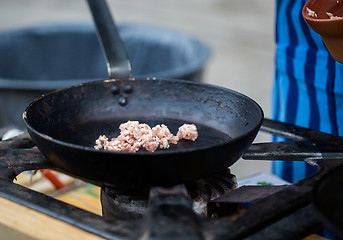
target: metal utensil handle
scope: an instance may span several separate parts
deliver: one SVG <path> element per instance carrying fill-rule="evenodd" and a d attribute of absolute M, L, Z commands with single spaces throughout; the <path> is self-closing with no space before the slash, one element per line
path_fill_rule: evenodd
<path fill-rule="evenodd" d="M 107 66 L 109 78 L 131 78 L 131 65 L 123 42 L 119 34 L 116 26 L 109 9 L 105 0 L 87 0 L 94 22 L 96 26 L 97 34 L 99 41 L 107 61 Z"/>

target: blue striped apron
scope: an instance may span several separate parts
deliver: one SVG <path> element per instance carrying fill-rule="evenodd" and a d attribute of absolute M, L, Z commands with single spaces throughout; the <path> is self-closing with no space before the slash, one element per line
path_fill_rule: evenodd
<path fill-rule="evenodd" d="M 320 36 L 309 28 L 303 18 L 301 12 L 306 0 L 276 0 L 276 29 L 275 33 L 276 45 L 275 68 L 275 75 L 272 100 L 272 115 L 274 119 L 338 135 L 343 135 L 343 65 L 335 61 L 329 54 Z M 295 182 L 315 172 L 314 168 L 303 162 L 279 161 L 272 162 L 272 172 L 284 179 L 290 182 Z M 282 140 L 276 136 L 273 140 Z"/>

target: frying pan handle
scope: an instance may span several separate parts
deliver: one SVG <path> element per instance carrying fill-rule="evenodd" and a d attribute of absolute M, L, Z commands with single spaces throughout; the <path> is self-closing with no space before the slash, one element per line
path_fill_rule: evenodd
<path fill-rule="evenodd" d="M 109 78 L 131 78 L 131 65 L 123 42 L 120 36 L 114 21 L 105 0 L 87 0 L 96 27 L 98 39 L 106 58 L 107 62 L 107 66 Z"/>

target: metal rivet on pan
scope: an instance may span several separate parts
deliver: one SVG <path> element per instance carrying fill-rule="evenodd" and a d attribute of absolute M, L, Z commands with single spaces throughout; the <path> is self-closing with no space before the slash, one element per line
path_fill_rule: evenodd
<path fill-rule="evenodd" d="M 117 86 L 112 86 L 111 91 L 112 94 L 115 95 L 119 94 L 120 92 L 120 88 Z"/>
<path fill-rule="evenodd" d="M 120 96 L 122 97 L 119 97 L 118 101 L 119 105 L 124 106 L 126 106 L 128 103 L 128 99 L 126 97 Z"/>
<path fill-rule="evenodd" d="M 133 87 L 131 85 L 127 84 L 128 85 L 125 85 L 123 89 L 124 93 L 125 93 L 129 94 L 133 92 Z"/>

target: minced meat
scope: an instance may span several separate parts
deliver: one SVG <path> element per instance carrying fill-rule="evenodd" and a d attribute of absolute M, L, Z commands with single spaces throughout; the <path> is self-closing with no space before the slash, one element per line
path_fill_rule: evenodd
<path fill-rule="evenodd" d="M 102 149 L 110 151 L 123 152 L 137 152 L 143 146 L 148 152 L 154 152 L 157 148 L 164 149 L 168 149 L 170 146 L 170 144 L 177 144 L 180 139 L 185 139 L 195 141 L 198 136 L 198 133 L 195 124 L 185 124 L 179 128 L 179 130 L 176 136 L 172 134 L 166 125 L 157 125 L 152 128 L 146 124 L 142 124 L 137 121 L 129 121 L 125 123 L 123 123 L 118 127 L 121 131 L 119 136 L 110 140 L 104 135 L 99 136 L 99 138 L 95 141 L 96 145 L 93 147 L 96 149 Z"/>

